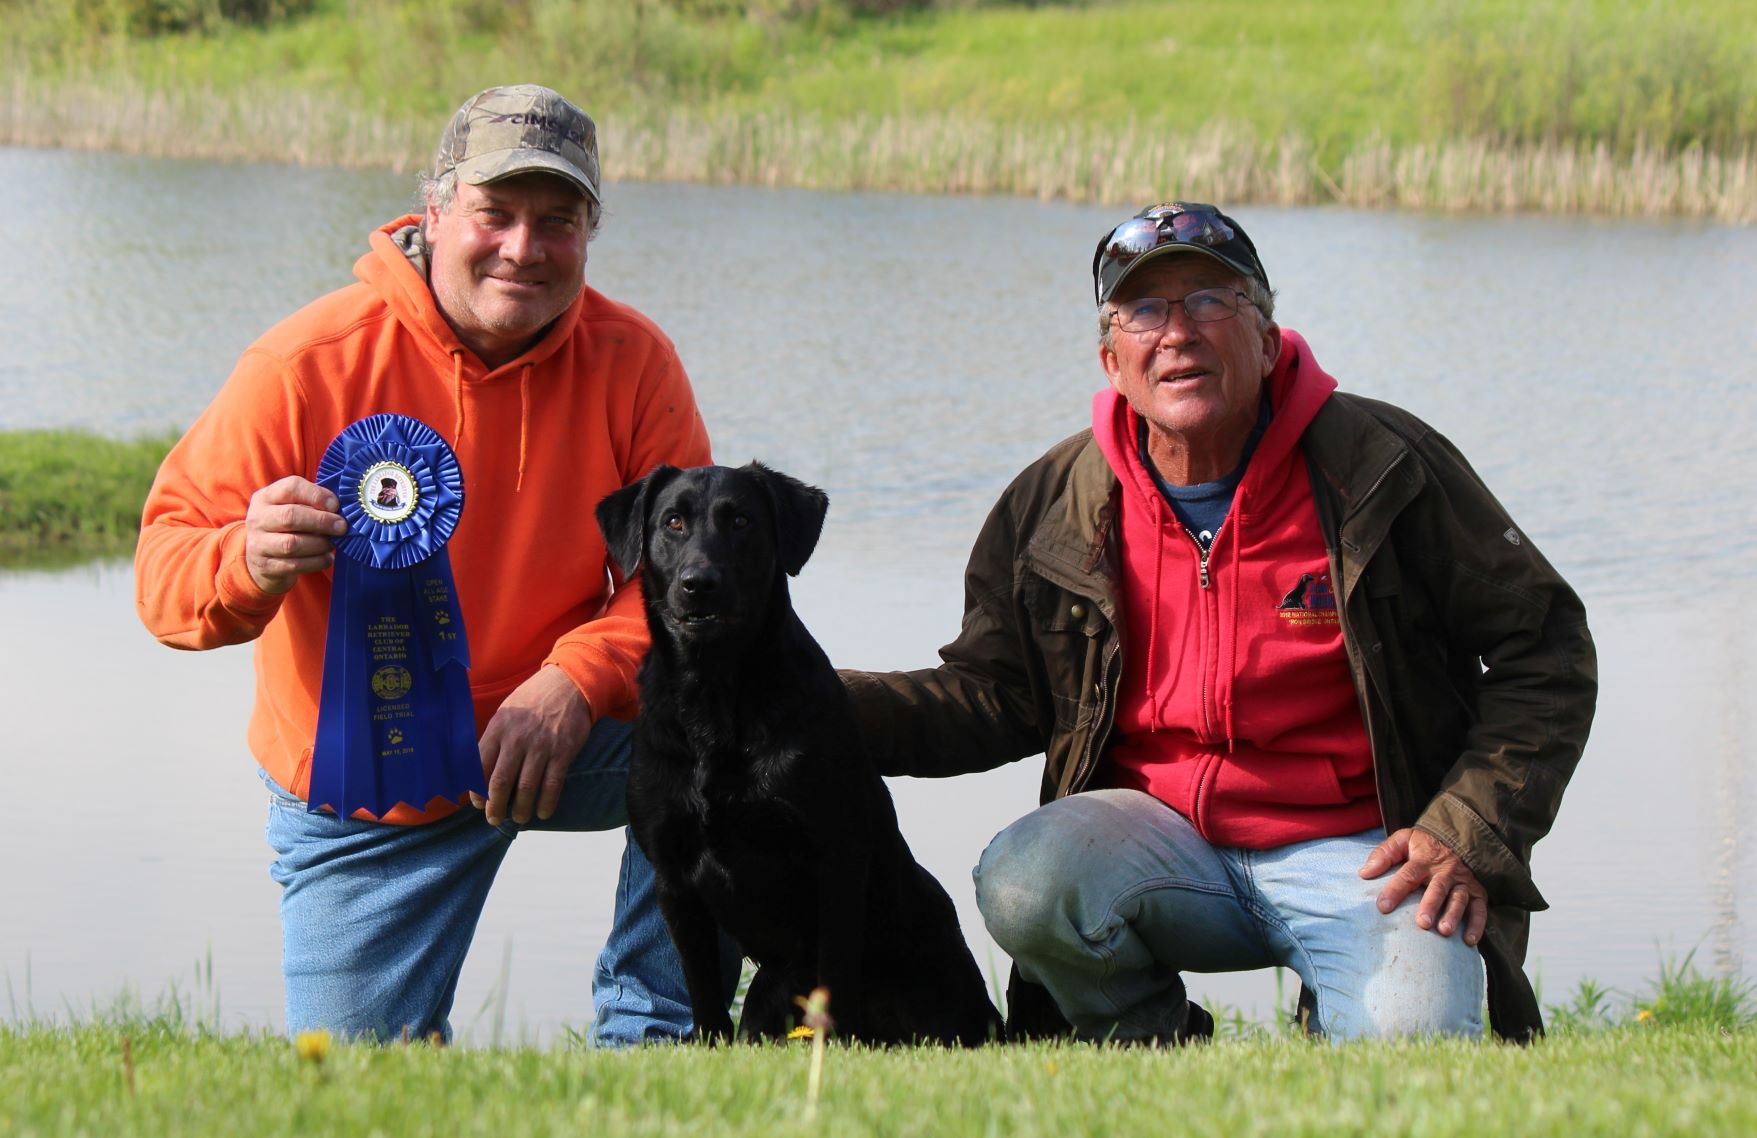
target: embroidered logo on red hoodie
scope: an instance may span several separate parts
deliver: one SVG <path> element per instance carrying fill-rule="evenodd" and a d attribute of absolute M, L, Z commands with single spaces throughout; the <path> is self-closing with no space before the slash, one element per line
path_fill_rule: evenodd
<path fill-rule="evenodd" d="M 1328 573 L 1317 574 L 1301 573 L 1296 584 L 1285 593 L 1278 606 L 1278 615 L 1290 627 L 1321 625 L 1333 626 L 1339 623 L 1333 591 Z"/>

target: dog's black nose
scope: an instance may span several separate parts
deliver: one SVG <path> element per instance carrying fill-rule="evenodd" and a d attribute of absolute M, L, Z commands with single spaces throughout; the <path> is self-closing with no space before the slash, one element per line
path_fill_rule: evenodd
<path fill-rule="evenodd" d="M 684 569 L 679 575 L 678 582 L 686 594 L 694 595 L 707 595 L 716 591 L 720 582 L 720 574 L 709 565 L 696 565 Z"/>

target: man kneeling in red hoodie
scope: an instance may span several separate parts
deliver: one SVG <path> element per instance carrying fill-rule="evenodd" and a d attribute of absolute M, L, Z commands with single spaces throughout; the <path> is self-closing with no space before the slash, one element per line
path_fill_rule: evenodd
<path fill-rule="evenodd" d="M 964 628 L 937 668 L 891 674 L 845 673 L 876 761 L 885 774 L 951 775 L 1045 753 L 1042 806 L 995 837 L 976 868 L 977 899 L 992 937 L 1014 959 L 1008 1030 L 1022 1036 L 1072 1031 L 1086 1039 L 1173 1042 L 1212 1034 L 1212 1017 L 1188 999 L 1180 973 L 1286 966 L 1300 975 L 1306 1026 L 1336 1037 L 1481 1033 L 1485 990 L 1494 1031 L 1521 1041 L 1542 1032 L 1540 1009 L 1522 968 L 1532 911 L 1547 907 L 1528 873 L 1531 846 L 1548 831 L 1588 733 L 1596 696 L 1595 657 L 1581 602 L 1447 441 L 1402 409 L 1340 392 L 1299 335 L 1276 326 L 1268 277 L 1244 227 L 1209 204 L 1174 202 L 1146 208 L 1101 239 L 1093 263 L 1102 363 L 1111 385 L 1094 399 L 1092 427 L 1057 445 L 1017 477 L 991 512 L 969 560 Z"/>

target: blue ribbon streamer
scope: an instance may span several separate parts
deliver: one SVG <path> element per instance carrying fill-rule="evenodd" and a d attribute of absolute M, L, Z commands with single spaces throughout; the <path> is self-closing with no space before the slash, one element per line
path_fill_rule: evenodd
<path fill-rule="evenodd" d="M 435 799 L 456 800 L 468 790 L 486 795 L 468 677 L 468 645 L 445 545 L 456 528 L 464 501 L 461 469 L 447 443 L 426 424 L 405 415 L 377 414 L 348 425 L 325 450 L 316 481 L 336 495 L 349 530 L 337 543 L 308 810 L 331 809 L 342 818 L 363 807 L 379 818 L 400 802 L 422 810 Z"/>

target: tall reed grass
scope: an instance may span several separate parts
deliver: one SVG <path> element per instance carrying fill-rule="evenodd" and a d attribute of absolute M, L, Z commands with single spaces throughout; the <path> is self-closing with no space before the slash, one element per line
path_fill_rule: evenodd
<path fill-rule="evenodd" d="M 1584 0 L 1523 0 L 1515 5 L 1477 0 L 1434 0 L 1409 9 L 1411 40 L 1421 59 L 1412 91 L 1430 130 L 1446 136 L 1503 138 L 1527 143 L 1586 138 L 1624 156 L 1651 147 L 1680 150 L 1695 146 L 1726 153 L 1746 147 L 1757 133 L 1757 52 L 1749 6 L 1706 0 L 1659 3 L 1591 3 Z"/>
<path fill-rule="evenodd" d="M 1626 154 L 1608 142 L 1462 139 L 1426 143 L 1367 138 L 1326 167 L 1310 141 L 1293 132 L 1261 142 L 1247 125 L 1218 120 L 1186 133 L 1148 122 L 1004 124 L 948 114 L 837 119 L 777 111 L 673 112 L 608 117 L 600 124 L 606 175 L 613 180 L 666 180 L 854 190 L 1016 195 L 1121 205 L 1164 197 L 1293 205 L 1322 203 L 1464 212 L 1504 211 L 1698 217 L 1741 224 L 1757 220 L 1757 153 L 1749 146 L 1719 155 L 1696 143 L 1677 149 L 1636 142 Z M 156 89 L 138 81 L 38 78 L 22 72 L 0 89 L 0 144 L 73 147 L 183 157 L 414 170 L 429 160 L 439 124 L 419 116 L 371 110 L 344 96 L 266 88 L 227 92 L 201 87 Z"/>
<path fill-rule="evenodd" d="M 206 87 L 156 88 L 136 79 L 84 76 L 46 81 L 21 70 L 0 87 L 0 145 L 98 150 L 166 157 L 279 162 L 306 165 L 411 170 L 430 160 L 439 131 L 435 125 L 366 108 L 356 99 L 315 92 L 262 88 L 222 93 Z"/>

